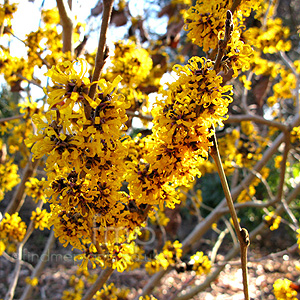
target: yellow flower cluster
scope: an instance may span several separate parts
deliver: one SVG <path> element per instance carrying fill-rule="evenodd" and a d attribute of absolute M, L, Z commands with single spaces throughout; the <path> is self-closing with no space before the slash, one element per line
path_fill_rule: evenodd
<path fill-rule="evenodd" d="M 162 252 L 155 256 L 154 260 L 149 261 L 145 264 L 145 268 L 148 273 L 152 274 L 164 269 L 165 270 L 171 265 L 175 266 L 174 265 L 179 262 L 182 255 L 182 244 L 177 241 L 176 241 L 172 243 L 171 241 L 167 241 L 164 246 Z"/>
<path fill-rule="evenodd" d="M 130 170 L 128 172 L 127 179 L 129 183 L 129 191 L 138 204 L 145 204 L 158 205 L 164 203 L 172 208 L 178 201 L 175 188 L 182 185 L 187 185 L 196 175 L 201 176 L 198 167 L 200 163 L 208 157 L 208 151 L 211 144 L 210 139 L 212 133 L 211 129 L 213 125 L 222 124 L 228 105 L 232 100 L 230 96 L 231 86 L 221 86 L 222 80 L 213 69 L 213 62 L 200 57 L 193 57 L 186 66 L 175 65 L 174 70 L 178 76 L 177 80 L 170 84 L 167 91 L 162 91 L 163 100 L 158 99 L 152 112 L 154 119 L 152 140 L 148 142 L 146 147 L 151 150 L 137 165 L 135 162 L 129 163 Z"/>
<path fill-rule="evenodd" d="M 78 300 L 82 298 L 82 296 L 84 289 L 84 283 L 83 279 L 79 278 L 74 275 L 72 275 L 69 280 L 69 285 L 73 288 L 71 289 L 65 290 L 63 291 L 62 300 Z"/>
<path fill-rule="evenodd" d="M 141 296 L 140 295 L 139 300 L 157 300 L 157 298 L 153 297 L 155 296 L 149 295 L 151 296 L 147 295 L 145 296 Z"/>
<path fill-rule="evenodd" d="M 92 298 L 95 300 L 101 300 L 105 299 L 114 300 L 128 299 L 128 296 L 130 292 L 130 289 L 122 288 L 124 289 L 118 288 L 113 284 L 115 283 L 110 283 L 109 285 L 105 284 L 101 290 L 96 292 L 95 296 Z"/>
<path fill-rule="evenodd" d="M 200 47 L 206 52 L 217 47 L 218 43 L 218 36 L 219 32 L 223 31 L 226 18 L 226 12 L 228 9 L 227 3 L 224 1 L 197 1 L 195 6 L 190 7 L 190 9 L 186 12 L 185 17 L 185 21 L 186 25 L 185 30 L 188 31 L 187 35 L 189 39 Z"/>
<path fill-rule="evenodd" d="M 204 255 L 202 251 L 198 251 L 195 255 L 191 256 L 189 264 L 193 265 L 193 269 L 196 273 L 197 275 L 208 274 L 210 271 L 211 267 L 211 263 L 209 259 L 206 255 Z"/>
<path fill-rule="evenodd" d="M 291 288 L 291 284 L 292 282 L 288 279 L 284 278 L 286 279 L 277 279 L 273 285 L 274 291 L 275 296 L 277 300 L 296 300 L 298 299 L 297 294 L 298 294 L 297 291 Z"/>
<path fill-rule="evenodd" d="M 26 141 L 29 146 L 33 145 L 32 150 L 34 158 L 40 158 L 47 152 L 46 169 L 47 173 L 46 194 L 51 203 L 51 212 L 50 225 L 54 225 L 55 234 L 65 246 L 69 244 L 85 253 L 78 258 L 84 259 L 83 265 L 87 266 L 89 259 L 95 264 L 110 266 L 122 271 L 134 261 L 135 247 L 130 241 L 136 237 L 135 228 L 141 226 L 145 219 L 143 212 L 139 207 L 135 212 L 131 207 L 135 203 L 126 194 L 120 191 L 126 169 L 125 161 L 128 151 L 123 144 L 122 129 L 126 120 L 125 111 L 127 104 L 123 96 L 115 94 L 114 90 L 121 78 L 115 78 L 113 84 L 102 80 L 98 82 L 99 86 L 95 99 L 88 98 L 88 90 L 91 85 L 86 75 L 86 61 L 81 60 L 72 63 L 66 62 L 54 67 L 47 73 L 55 85 L 48 93 L 48 102 L 51 108 L 43 118 L 34 114 L 33 119 L 37 126 L 37 134 Z M 91 107 L 91 114 L 87 119 L 84 109 L 86 101 Z M 93 257 L 93 253 L 98 252 L 101 257 Z"/>
<path fill-rule="evenodd" d="M 252 201 L 254 196 L 256 193 L 256 188 L 259 184 L 261 181 L 261 179 L 267 179 L 269 175 L 270 171 L 270 169 L 266 167 L 264 167 L 261 171 L 260 176 L 261 176 L 260 178 L 256 177 L 247 188 L 240 193 L 237 199 L 237 202 L 241 203 L 249 201 Z"/>
<path fill-rule="evenodd" d="M 289 70 L 288 70 L 283 67 L 281 67 L 279 74 L 281 78 L 280 78 L 279 82 L 275 83 L 272 87 L 273 91 L 272 96 L 270 96 L 267 100 L 267 102 L 270 107 L 274 105 L 283 99 L 295 99 L 295 96 L 292 91 L 296 88 L 296 78 L 294 74 Z"/>
<path fill-rule="evenodd" d="M 274 212 L 271 212 L 266 216 L 264 218 L 265 221 L 269 227 L 271 231 L 273 231 L 277 229 L 278 229 L 279 226 L 281 222 L 281 216 L 276 215 Z"/>
<path fill-rule="evenodd" d="M 10 53 L 9 49 L 4 47 L 5 46 L 1 46 L 0 49 L 0 65 L 2 73 L 3 74 L 6 81 L 11 87 L 12 90 L 16 89 L 20 89 L 19 85 L 21 80 L 19 76 L 20 75 L 30 80 L 32 79 L 32 75 L 34 70 L 34 65 L 36 64 L 29 64 L 27 60 L 24 59 L 26 58 L 20 58 L 11 56 Z"/>
<path fill-rule="evenodd" d="M 17 165 L 12 163 L 12 159 L 8 161 L 0 164 L 0 201 L 4 199 L 4 194 L 8 191 L 12 190 L 20 181 L 20 178 L 18 173 L 18 167 Z"/>
<path fill-rule="evenodd" d="M 188 31 L 187 37 L 191 39 L 191 41 L 203 49 L 203 51 L 207 52 L 211 49 L 217 49 L 219 39 L 221 33 L 224 33 L 224 28 L 226 17 L 226 12 L 232 8 L 234 0 L 224 1 L 218 0 L 214 1 L 204 0 L 200 0 L 185 13 L 185 21 L 186 25 L 184 29 Z M 245 0 L 241 2 L 234 12 L 234 25 L 237 29 L 235 34 L 239 41 L 240 46 L 243 44 L 240 38 L 240 30 L 242 30 L 241 24 L 239 24 L 239 20 L 241 23 L 245 17 L 249 16 L 251 12 L 258 9 L 262 1 L 254 1 Z M 250 50 L 242 50 L 245 54 Z M 236 57 L 239 51 L 236 51 Z M 233 50 L 236 50 L 234 47 Z"/>
<path fill-rule="evenodd" d="M 291 48 L 291 42 L 292 41 L 288 40 L 290 32 L 288 27 L 284 27 L 282 24 L 282 19 L 278 18 L 272 19 L 274 18 L 267 18 L 266 25 L 259 28 L 257 27 L 251 27 L 244 33 L 248 43 L 259 49 L 264 53 L 268 53 L 272 54 L 281 51 L 289 51 Z"/>
<path fill-rule="evenodd" d="M 6 248 L 8 252 L 14 252 L 16 249 L 16 245 L 17 243 L 22 241 L 26 233 L 26 228 L 27 228 L 26 224 L 22 220 L 17 213 L 10 215 L 7 212 L 2 220 L 1 219 L 0 226 L 0 243 L 1 255 Z"/>
<path fill-rule="evenodd" d="M 25 190 L 27 195 L 31 197 L 36 202 L 40 200 L 41 200 L 44 202 L 46 202 L 46 198 L 44 192 L 46 182 L 44 177 L 40 181 L 38 178 L 32 177 L 25 183 L 26 188 Z"/>
<path fill-rule="evenodd" d="M 240 33 L 238 30 L 234 30 L 233 32 L 230 40 L 227 47 L 227 53 L 222 62 L 221 67 L 225 72 L 229 70 L 227 69 L 232 69 L 234 73 L 232 77 L 237 77 L 238 75 L 238 71 L 245 71 L 249 69 L 250 67 L 250 61 L 252 57 L 252 53 L 253 51 L 250 45 L 246 44 L 241 40 Z"/>
<path fill-rule="evenodd" d="M 0 5 L 0 24 L 2 24 L 6 21 L 7 24 L 5 24 L 11 26 L 11 19 L 13 18 L 13 14 L 17 11 L 17 5 L 18 4 L 14 3 L 9 4 L 8 1 L 5 1 L 5 3 Z"/>
<path fill-rule="evenodd" d="M 55 26 L 56 27 L 58 23 L 59 25 L 60 20 L 59 13 L 57 8 L 52 8 L 54 9 L 42 10 L 42 19 L 45 24 L 46 24 L 46 28 Z"/>
<path fill-rule="evenodd" d="M 31 279 L 30 277 L 26 277 L 25 280 L 25 282 L 29 285 L 33 286 L 33 287 L 37 286 L 38 282 L 38 278 L 36 277 L 35 277 Z"/>
<path fill-rule="evenodd" d="M 291 143 L 295 143 L 300 141 L 300 126 L 296 127 L 295 126 L 291 132 L 291 135 L 290 140 L 291 138 Z"/>
<path fill-rule="evenodd" d="M 119 42 L 115 44 L 115 52 L 112 58 L 112 65 L 108 69 L 107 75 L 107 79 L 111 81 L 119 75 L 123 76 L 122 77 L 122 83 L 128 87 L 135 88 L 139 86 L 146 78 L 150 72 L 152 68 L 153 63 L 151 58 L 147 50 L 140 48 L 134 43 L 129 43 Z"/>
<path fill-rule="evenodd" d="M 31 220 L 34 220 L 34 225 L 35 229 L 39 228 L 40 230 L 44 230 L 44 228 L 48 228 L 49 226 L 48 222 L 49 224 L 50 213 L 47 212 L 46 209 L 41 210 L 40 208 L 37 208 L 35 212 L 34 210 L 32 213 Z"/>

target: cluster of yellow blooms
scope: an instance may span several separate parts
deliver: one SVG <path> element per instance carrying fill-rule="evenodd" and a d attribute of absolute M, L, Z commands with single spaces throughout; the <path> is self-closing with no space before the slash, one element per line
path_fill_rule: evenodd
<path fill-rule="evenodd" d="M 264 217 L 265 221 L 269 227 L 271 231 L 273 231 L 279 228 L 279 226 L 281 222 L 281 216 L 276 215 L 274 212 L 270 212 L 267 216 Z"/>
<path fill-rule="evenodd" d="M 162 252 L 155 256 L 154 260 L 149 261 L 145 264 L 145 268 L 148 273 L 152 274 L 164 269 L 165 270 L 171 265 L 176 266 L 174 265 L 178 264 L 182 255 L 181 244 L 177 241 L 176 240 L 173 244 L 171 241 L 167 241 L 164 246 Z"/>
<path fill-rule="evenodd" d="M 273 286 L 274 290 L 274 293 L 277 300 L 296 300 L 298 299 L 297 294 L 298 294 L 297 291 L 292 288 L 291 287 L 292 282 L 288 279 L 279 279 L 277 280 L 276 280 Z"/>
<path fill-rule="evenodd" d="M 282 26 L 282 19 L 278 18 L 273 19 L 269 17 L 266 22 L 265 28 L 262 26 L 261 28 L 255 27 L 249 28 L 246 33 L 247 38 L 250 44 L 255 46 L 258 50 L 259 49 L 265 53 L 269 53 L 272 54 L 279 51 L 289 51 L 291 47 L 291 41 L 287 40 L 290 34 L 288 27 Z"/>
<path fill-rule="evenodd" d="M 27 227 L 25 223 L 21 219 L 17 213 L 10 215 L 7 212 L 2 220 L 1 218 L 0 227 L 0 255 L 3 255 L 2 254 L 5 250 L 9 252 L 15 252 L 17 243 L 21 242 L 25 236 Z"/>
<path fill-rule="evenodd" d="M 13 18 L 13 14 L 17 11 L 17 4 L 15 3 L 9 4 L 8 1 L 1 5 L 0 6 L 0 24 L 4 24 L 6 20 L 6 25 L 10 26 L 11 24 L 11 19 Z"/>
<path fill-rule="evenodd" d="M 44 228 L 47 228 L 49 223 L 50 213 L 47 212 L 46 209 L 41 210 L 38 206 L 35 212 L 34 210 L 32 213 L 31 220 L 34 220 L 34 225 L 35 229 L 39 228 L 40 230 L 44 230 Z"/>
<path fill-rule="evenodd" d="M 6 192 L 12 190 L 12 188 L 16 186 L 20 181 L 19 174 L 17 173 L 18 171 L 18 167 L 17 165 L 12 163 L 12 159 L 8 161 L 0 164 L 0 201 L 3 200 L 4 196 Z"/>
<path fill-rule="evenodd" d="M 195 255 L 191 256 L 189 264 L 193 265 L 193 269 L 196 273 L 197 275 L 208 274 L 210 271 L 211 267 L 211 263 L 208 258 L 208 257 L 203 254 L 203 252 L 199 252 L 199 250 Z"/>
<path fill-rule="evenodd" d="M 44 187 L 46 182 L 44 177 L 40 181 L 38 178 L 32 177 L 25 183 L 26 189 L 26 194 L 31 197 L 36 202 L 40 200 L 46 202 L 46 198 L 44 192 Z"/>

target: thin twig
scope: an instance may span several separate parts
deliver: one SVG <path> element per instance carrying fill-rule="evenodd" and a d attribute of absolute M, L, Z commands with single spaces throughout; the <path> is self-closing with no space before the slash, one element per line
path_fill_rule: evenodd
<path fill-rule="evenodd" d="M 97 279 L 95 282 L 87 292 L 83 298 L 80 300 L 91 300 L 97 291 L 102 288 L 102 287 L 106 282 L 113 272 L 114 270 L 111 268 L 107 268 L 103 270 L 101 274 Z"/>
<path fill-rule="evenodd" d="M 63 27 L 62 35 L 63 39 L 63 47 L 62 51 L 65 53 L 66 52 L 70 52 L 72 58 L 73 54 L 73 34 L 74 18 L 68 3 L 66 0 L 57 0 L 57 5 L 60 17 L 62 27 Z"/>
<path fill-rule="evenodd" d="M 223 216 L 222 215 L 221 219 L 224 223 L 228 230 L 232 238 L 233 242 L 233 244 L 238 244 L 238 241 L 235 235 L 235 233 L 234 228 L 233 228 L 231 223 Z"/>
<path fill-rule="evenodd" d="M 277 122 L 272 120 L 268 120 L 262 117 L 257 115 L 247 114 L 242 114 L 240 115 L 230 115 L 228 119 L 224 121 L 223 120 L 224 124 L 239 123 L 245 121 L 252 121 L 258 123 L 263 124 L 277 128 L 285 132 L 289 130 L 288 126 L 282 123 Z"/>
<path fill-rule="evenodd" d="M 39 84 L 36 82 L 32 80 L 30 80 L 23 76 L 19 74 L 16 74 L 16 76 L 23 80 L 27 81 L 27 82 L 36 86 L 42 89 L 44 88 Z"/>
<path fill-rule="evenodd" d="M 105 63 L 105 59 L 104 54 L 105 56 L 106 37 L 108 29 L 108 26 L 110 21 L 113 4 L 114 0 L 103 0 L 103 16 L 99 40 L 97 52 L 95 63 L 95 67 L 92 79 L 92 82 L 98 81 L 100 77 L 103 67 Z M 93 99 L 95 95 L 96 91 L 96 86 L 95 84 L 91 86 L 89 93 L 89 97 Z"/>
<path fill-rule="evenodd" d="M 31 275 L 31 279 L 35 278 L 40 276 L 43 269 L 47 261 L 44 259 L 46 256 L 51 250 L 54 244 L 55 240 L 54 232 L 53 229 L 52 229 L 49 237 L 46 244 L 42 254 L 38 263 L 34 269 Z M 26 300 L 30 298 L 33 290 L 33 286 L 28 284 L 27 285 L 24 291 L 20 300 Z"/>
<path fill-rule="evenodd" d="M 218 43 L 218 51 L 217 56 L 215 60 L 214 69 L 216 72 L 217 73 L 220 71 L 221 67 L 221 63 L 222 59 L 224 56 L 228 42 L 230 41 L 233 29 L 232 14 L 230 10 L 227 11 L 227 12 L 225 24 L 225 32 L 224 39 L 220 39 Z"/>
<path fill-rule="evenodd" d="M 245 86 L 244 88 L 241 100 L 241 104 L 245 112 L 245 113 L 249 113 L 249 109 L 247 105 L 247 102 L 248 90 Z M 249 81 L 251 81 L 253 74 L 253 73 L 251 70 L 248 75 L 246 80 Z"/>
<path fill-rule="evenodd" d="M 295 231 L 299 229 L 298 221 L 297 220 L 295 216 L 287 204 L 285 199 L 281 199 L 281 202 L 284 209 L 287 214 L 292 222 L 293 222 L 294 228 Z"/>
<path fill-rule="evenodd" d="M 15 264 L 17 260 L 14 258 L 10 256 L 5 252 L 3 252 L 2 255 L 6 260 L 10 261 L 10 262 Z M 30 263 L 23 261 L 21 261 L 21 265 L 23 265 L 27 267 L 31 272 L 32 270 L 33 272 L 34 268 Z"/>
<path fill-rule="evenodd" d="M 14 116 L 0 119 L 0 124 L 3 123 L 8 122 L 10 121 L 24 118 L 24 115 L 16 115 L 18 116 Z"/>
<path fill-rule="evenodd" d="M 12 199 L 5 212 L 10 214 L 10 215 L 20 210 L 24 202 L 26 194 L 25 195 L 25 190 L 26 186 L 25 185 L 28 180 L 34 173 L 37 168 L 40 161 L 40 159 L 37 159 L 32 162 L 30 157 L 29 160 L 24 170 L 22 179 L 16 189 Z"/>
<path fill-rule="evenodd" d="M 213 135 L 213 145 L 211 149 L 211 153 L 210 153 L 216 164 L 225 196 L 228 205 L 235 230 L 240 244 L 241 254 L 241 260 L 243 276 L 243 280 L 244 294 L 245 300 L 249 300 L 248 280 L 247 263 L 247 250 L 250 243 L 248 232 L 245 228 L 241 228 L 238 219 L 237 215 L 231 195 L 225 174 L 222 164 L 219 152 L 215 132 Z"/>
<path fill-rule="evenodd" d="M 233 15 L 236 9 L 237 9 L 241 2 L 241 0 L 235 0 L 232 5 L 230 9 L 230 10 Z"/>
<path fill-rule="evenodd" d="M 14 296 L 15 292 L 15 291 L 19 277 L 20 272 L 22 263 L 22 254 L 23 248 L 25 244 L 34 230 L 35 220 L 31 220 L 31 221 L 28 227 L 25 235 L 22 241 L 18 244 L 17 249 L 17 257 L 15 266 L 9 288 L 4 299 L 5 300 L 12 300 Z M 37 205 L 40 209 L 43 205 L 43 201 L 39 201 Z"/>
<path fill-rule="evenodd" d="M 279 200 L 281 200 L 283 196 L 284 184 L 285 181 L 286 167 L 288 155 L 291 147 L 290 146 L 290 134 L 289 132 L 285 134 L 285 144 L 283 156 L 280 167 L 280 176 L 279 183 L 277 191 L 277 196 Z"/>
<path fill-rule="evenodd" d="M 133 111 L 126 110 L 126 114 L 129 116 L 138 118 L 143 119 L 149 121 L 153 121 L 153 117 L 150 115 L 144 115 L 140 113 L 137 113 Z"/>
<path fill-rule="evenodd" d="M 211 264 L 213 265 L 215 262 L 216 257 L 219 249 L 226 235 L 229 231 L 228 228 L 224 228 L 226 229 L 224 230 L 220 233 L 216 242 L 213 248 L 212 247 L 211 256 Z"/>
<path fill-rule="evenodd" d="M 300 76 L 292 61 L 289 58 L 283 51 L 280 51 L 279 53 L 281 58 L 282 58 L 284 62 L 292 72 L 296 78 L 296 86 L 295 91 L 296 103 L 295 107 L 296 109 L 296 113 L 299 114 L 300 106 L 299 92 L 300 80 Z"/>

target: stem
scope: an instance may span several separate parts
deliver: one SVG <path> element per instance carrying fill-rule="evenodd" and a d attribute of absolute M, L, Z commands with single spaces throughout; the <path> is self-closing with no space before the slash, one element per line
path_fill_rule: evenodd
<path fill-rule="evenodd" d="M 280 180 L 277 192 L 277 197 L 279 201 L 281 201 L 283 194 L 284 185 L 286 169 L 286 165 L 289 152 L 291 147 L 290 146 L 290 133 L 286 133 L 285 138 L 285 144 L 283 156 L 281 163 L 280 170 Z"/>
<path fill-rule="evenodd" d="M 18 116 L 14 116 L 0 119 L 0 124 L 3 123 L 8 122 L 14 120 L 21 119 L 25 116 L 23 115 L 16 115 Z"/>
<path fill-rule="evenodd" d="M 150 115 L 142 115 L 144 114 L 133 112 L 135 111 L 126 110 L 126 114 L 129 116 L 138 118 L 146 120 L 151 122 L 152 120 L 153 122 L 153 117 Z"/>
<path fill-rule="evenodd" d="M 11 282 L 7 293 L 4 299 L 5 300 L 12 300 L 14 296 L 15 292 L 15 291 L 19 277 L 20 272 L 22 263 L 22 254 L 23 248 L 25 244 L 34 230 L 34 226 L 35 220 L 32 220 L 29 225 L 27 229 L 26 233 L 22 241 L 18 244 L 17 251 L 17 257 L 15 266 L 12 277 L 12 281 Z M 43 201 L 39 201 L 37 207 L 41 208 L 43 205 Z"/>
<path fill-rule="evenodd" d="M 219 40 L 218 45 L 218 51 L 214 66 L 214 70 L 216 71 L 216 74 L 220 71 L 221 67 L 221 63 L 223 56 L 224 56 L 227 45 L 231 38 L 232 33 L 233 29 L 232 14 L 230 10 L 228 10 L 227 13 L 227 17 L 225 23 L 225 34 L 224 39 Z"/>
<path fill-rule="evenodd" d="M 232 5 L 230 9 L 231 13 L 233 14 L 239 5 L 240 5 L 241 1 L 242 0 L 235 0 Z"/>
<path fill-rule="evenodd" d="M 33 279 L 35 277 L 39 277 L 46 263 L 46 261 L 47 260 L 43 259 L 46 255 L 46 254 L 50 252 L 54 244 L 55 240 L 54 232 L 53 229 L 52 229 L 49 237 L 47 241 L 46 245 L 38 263 L 33 271 L 31 275 L 31 279 Z M 24 291 L 20 300 L 26 300 L 30 298 L 33 290 L 33 286 L 29 285 L 27 285 Z"/>
<path fill-rule="evenodd" d="M 248 232 L 245 228 L 241 228 L 238 219 L 237 215 L 231 195 L 225 174 L 222 164 L 218 148 L 216 136 L 214 130 L 213 139 L 213 145 L 211 149 L 211 153 L 210 153 L 216 164 L 225 196 L 230 212 L 233 222 L 236 233 L 240 244 L 241 256 L 241 260 L 243 276 L 243 280 L 244 294 L 245 300 L 249 300 L 248 280 L 247 265 L 247 249 L 250 243 Z"/>
<path fill-rule="evenodd" d="M 10 203 L 5 212 L 10 214 L 10 215 L 20 210 L 24 202 L 26 194 L 25 193 L 25 184 L 28 180 L 33 174 L 36 170 L 40 161 L 40 159 L 34 160 L 32 163 L 31 159 L 30 159 L 25 168 L 22 179 L 16 190 Z"/>
<path fill-rule="evenodd" d="M 105 51 L 106 39 L 108 28 L 109 23 L 110 21 L 113 4 L 113 0 L 103 0 L 103 16 L 99 40 L 97 53 L 95 63 L 95 67 L 92 79 L 92 82 L 98 81 L 100 77 L 101 73 L 102 70 L 105 63 L 105 56 L 104 58 Z M 96 91 L 96 86 L 97 85 L 93 84 L 90 89 L 89 93 L 89 97 L 93 99 L 95 95 Z"/>
<path fill-rule="evenodd" d="M 280 51 L 279 53 L 281 58 L 282 58 L 287 67 L 290 69 L 296 78 L 296 86 L 295 90 L 296 100 L 295 106 L 296 110 L 296 113 L 299 114 L 300 107 L 299 90 L 298 91 L 300 84 L 300 76 L 295 67 L 293 63 L 285 53 L 286 52 Z"/>
<path fill-rule="evenodd" d="M 97 291 L 102 288 L 113 272 L 114 270 L 111 268 L 107 268 L 103 270 L 101 274 L 90 288 L 85 295 L 81 300 L 91 300 Z"/>
<path fill-rule="evenodd" d="M 57 6 L 58 8 L 61 21 L 61 24 L 63 28 L 62 37 L 63 35 L 63 47 L 62 51 L 65 53 L 69 51 L 71 54 L 71 58 L 73 55 L 73 48 L 72 44 L 73 36 L 73 18 L 71 10 L 67 1 L 65 0 L 57 0 Z"/>
<path fill-rule="evenodd" d="M 241 99 L 241 103 L 242 107 L 245 112 L 245 113 L 249 113 L 249 109 L 247 103 L 248 90 L 245 86 L 243 92 Z M 251 81 L 253 74 L 253 73 L 254 72 L 250 71 L 247 77 L 247 81 Z"/>

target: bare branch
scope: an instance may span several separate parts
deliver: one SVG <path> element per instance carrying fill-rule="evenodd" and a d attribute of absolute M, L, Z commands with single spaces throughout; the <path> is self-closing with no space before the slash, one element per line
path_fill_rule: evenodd
<path fill-rule="evenodd" d="M 105 55 L 106 39 L 109 22 L 110 21 L 113 4 L 113 0 L 103 0 L 104 9 L 103 12 L 103 16 L 99 40 L 97 53 L 96 57 L 94 73 L 93 72 L 92 82 L 98 81 L 100 77 L 103 67 L 105 63 Z M 96 85 L 92 85 L 90 89 L 89 95 L 93 100 L 96 90 Z"/>
<path fill-rule="evenodd" d="M 213 145 L 211 148 L 211 153 L 210 153 L 216 164 L 218 172 L 221 182 L 229 210 L 239 242 L 241 251 L 241 263 L 242 267 L 243 279 L 244 294 L 245 300 L 249 300 L 248 274 L 247 269 L 247 250 L 250 244 L 250 241 L 248 232 L 245 228 L 241 228 L 238 219 L 231 194 L 222 164 L 220 155 L 219 153 L 217 141 L 215 133 L 212 135 L 213 141 Z"/>
<path fill-rule="evenodd" d="M 63 39 L 63 47 L 62 51 L 65 52 L 71 51 L 71 58 L 73 55 L 73 47 L 72 43 L 73 37 L 74 17 L 73 16 L 67 0 L 57 0 L 57 5 L 59 12 L 62 28 L 63 26 L 63 33 L 62 31 Z"/>
<path fill-rule="evenodd" d="M 15 267 L 13 273 L 12 280 L 9 287 L 8 291 L 4 299 L 5 300 L 12 300 L 14 296 L 15 291 L 19 277 L 20 272 L 22 263 L 22 254 L 23 248 L 28 239 L 32 233 L 34 229 L 34 226 L 35 220 L 31 220 L 31 221 L 28 227 L 25 235 L 22 241 L 18 244 L 17 251 L 17 257 Z M 39 201 L 37 208 L 41 208 L 43 205 L 43 201 Z"/>
<path fill-rule="evenodd" d="M 282 123 L 276 122 L 277 121 L 268 120 L 262 117 L 257 115 L 247 114 L 243 114 L 241 115 L 230 115 L 228 119 L 224 121 L 223 120 L 224 124 L 237 123 L 239 123 L 245 121 L 252 121 L 257 123 L 264 124 L 270 126 L 275 127 L 281 130 L 282 131 L 287 131 L 289 130 L 288 126 Z"/>
<path fill-rule="evenodd" d="M 106 282 L 113 272 L 114 270 L 111 268 L 107 268 L 103 270 L 101 274 L 97 279 L 95 282 L 87 292 L 83 298 L 81 299 L 84 300 L 91 300 L 97 291 L 102 288 L 102 287 Z"/>
<path fill-rule="evenodd" d="M 32 163 L 31 158 L 29 158 L 30 160 L 27 164 L 24 170 L 22 179 L 16 190 L 10 203 L 5 212 L 10 214 L 10 215 L 16 212 L 20 209 L 24 202 L 26 194 L 25 193 L 25 184 L 35 171 L 40 161 L 39 159 L 35 160 Z"/>
<path fill-rule="evenodd" d="M 35 277 L 39 277 L 46 263 L 46 261 L 44 258 L 51 250 L 54 244 L 55 240 L 55 238 L 53 229 L 52 229 L 49 237 L 48 238 L 48 239 L 43 252 L 38 263 L 34 269 L 31 275 L 31 279 L 33 279 Z M 27 285 L 24 291 L 20 300 L 26 300 L 30 298 L 31 296 L 33 288 L 33 286 L 27 284 Z"/>
<path fill-rule="evenodd" d="M 221 67 L 221 62 L 226 50 L 227 45 L 231 38 L 232 33 L 233 29 L 232 14 L 230 10 L 228 10 L 227 13 L 227 17 L 225 23 L 225 32 L 224 39 L 219 40 L 218 45 L 218 51 L 217 56 L 215 60 L 214 69 L 216 72 L 217 73 L 220 71 Z"/>
<path fill-rule="evenodd" d="M 14 116 L 0 119 L 0 124 L 3 123 L 8 122 L 10 121 L 24 118 L 24 115 L 16 115 L 18 116 Z"/>

